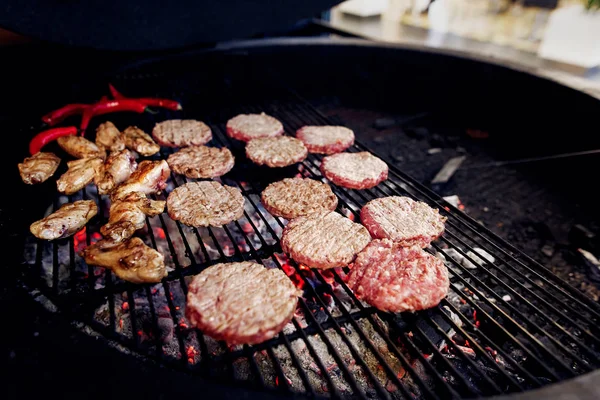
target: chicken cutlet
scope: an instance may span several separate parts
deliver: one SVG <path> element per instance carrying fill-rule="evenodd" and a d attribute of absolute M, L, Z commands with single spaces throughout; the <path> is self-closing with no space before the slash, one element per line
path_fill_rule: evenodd
<path fill-rule="evenodd" d="M 140 192 L 146 194 L 159 193 L 167 186 L 166 182 L 170 173 L 170 168 L 165 160 L 155 161 L 146 160 L 139 163 L 138 167 L 127 180 L 115 188 L 111 193 L 111 199 L 114 201 L 123 197 L 129 193 L 136 192 Z"/>
<path fill-rule="evenodd" d="M 58 138 L 57 142 L 62 149 L 72 156 L 80 159 L 94 157 L 98 157 L 105 158 L 106 155 L 104 151 L 99 148 L 96 144 L 80 136 L 64 136 Z"/>
<path fill-rule="evenodd" d="M 85 158 L 67 162 L 68 169 L 57 181 L 57 188 L 59 192 L 69 195 L 74 193 L 85 187 L 87 185 L 93 180 L 103 162 L 103 159 L 98 157 L 93 157 L 91 158 Z"/>
<path fill-rule="evenodd" d="M 136 169 L 137 167 L 137 163 L 132 153 L 126 149 L 123 150 L 112 152 L 104 163 L 100 168 L 94 179 L 94 183 L 97 185 L 99 194 L 108 194 L 115 187 L 119 184 L 127 180 Z"/>
<path fill-rule="evenodd" d="M 45 181 L 54 174 L 59 165 L 61 160 L 55 154 L 48 152 L 39 152 L 32 156 L 25 158 L 23 162 L 18 164 L 19 172 L 24 183 L 29 184 L 37 184 Z"/>
<path fill-rule="evenodd" d="M 74 234 L 84 227 L 87 222 L 97 214 L 98 208 L 95 202 L 90 200 L 80 200 L 72 203 L 68 203 L 63 205 L 56 211 L 44 218 L 31 224 L 30 229 L 31 233 L 38 238 L 46 240 L 51 240 L 68 237 Z"/>
<path fill-rule="evenodd" d="M 100 231 L 105 238 L 116 242 L 120 242 L 129 238 L 138 230 L 144 227 L 146 220 L 146 216 L 154 216 L 164 212 L 166 202 L 148 199 L 144 193 L 134 192 L 128 194 L 121 199 L 113 201 L 110 207 L 108 223 L 101 227 Z"/>
<path fill-rule="evenodd" d="M 126 147 L 137 152 L 138 153 L 143 156 L 149 156 L 155 154 L 160 151 L 160 146 L 153 141 L 152 137 L 139 128 L 134 126 L 130 126 L 123 131 L 124 138 Z"/>
<path fill-rule="evenodd" d="M 164 256 L 154 249 L 146 245 L 140 238 L 135 237 L 125 241 L 117 243 L 107 240 L 101 240 L 83 250 L 80 254 L 88 265 L 92 265 L 107 268 L 111 270 L 121 279 L 134 283 L 154 283 L 159 282 L 168 274 L 164 262 Z"/>
<path fill-rule="evenodd" d="M 101 149 L 112 152 L 119 151 L 125 149 L 125 140 L 123 136 L 116 126 L 112 122 L 108 121 L 99 125 L 96 131 L 96 135 L 95 142 L 97 146 Z"/>

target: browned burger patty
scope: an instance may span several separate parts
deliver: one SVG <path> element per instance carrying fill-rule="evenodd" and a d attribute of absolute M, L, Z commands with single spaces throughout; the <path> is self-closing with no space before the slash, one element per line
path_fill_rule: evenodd
<path fill-rule="evenodd" d="M 229 186 L 223 185 L 214 181 L 203 181 L 201 182 L 191 182 L 177 188 L 170 193 L 167 199 L 168 214 L 173 220 L 177 220 L 187 225 L 196 227 L 203 226 L 214 226 L 218 227 L 238 219 L 243 215 L 244 209 L 244 199 L 239 189 Z"/>
<path fill-rule="evenodd" d="M 347 280 L 348 286 L 353 290 L 357 297 L 381 310 L 395 312 L 416 311 L 430 308 L 436 306 L 447 295 L 449 288 L 449 281 L 447 269 L 442 261 L 417 247 L 405 247 L 399 243 L 386 239 L 372 241 L 357 257 L 355 262 L 350 266 L 351 270 Z"/>
<path fill-rule="evenodd" d="M 321 166 L 321 172 L 331 182 L 339 186 L 354 189 L 364 189 L 371 188 L 375 186 L 386 179 L 388 175 L 388 167 L 386 163 L 380 159 L 367 152 L 360 152 L 356 153 L 341 153 L 328 156 L 323 158 Z"/>
<path fill-rule="evenodd" d="M 267 137 L 272 137 L 282 135 L 284 131 L 283 126 L 280 121 L 264 113 L 259 114 L 241 114 L 231 119 L 227 122 L 226 129 L 228 136 L 241 141 L 247 142 L 253 139 Z"/>
<path fill-rule="evenodd" d="M 182 147 L 203 145 L 209 142 L 212 138 L 211 128 L 201 121 L 193 120 L 185 120 L 175 119 L 161 122 L 156 125 L 152 131 L 152 135 L 156 142 L 162 146 L 173 147 Z"/>
<path fill-rule="evenodd" d="M 338 203 L 338 198 L 327 184 L 314 180 L 306 178 L 286 178 L 281 181 L 275 182 L 267 186 L 261 195 L 261 200 L 266 209 L 273 215 L 285 218 L 290 219 L 309 214 L 323 210 L 335 210 Z"/>
<path fill-rule="evenodd" d="M 444 223 L 447 219 L 440 215 L 437 209 L 433 209 L 425 203 L 415 201 L 407 197 L 395 196 L 373 199 L 361 208 L 361 221 L 374 238 L 387 238 L 406 246 L 418 246 L 422 248 L 426 247 L 444 232 Z"/>
<path fill-rule="evenodd" d="M 229 345 L 238 344 L 257 344 L 272 338 L 292 319 L 301 293 L 280 269 L 267 269 L 263 266 L 252 262 L 216 264 L 203 271 L 192 280 L 187 297 L 186 315 L 190 322 L 205 334 L 217 340 L 225 340 Z"/>
<path fill-rule="evenodd" d="M 357 254 L 370 242 L 371 238 L 366 228 L 333 211 L 320 211 L 306 216 L 302 216 L 291 220 L 285 228 L 282 235 L 281 244 L 283 251 L 288 254 L 297 262 L 313 268 L 325 269 L 344 266 L 351 262 Z"/>
<path fill-rule="evenodd" d="M 348 128 L 341 126 L 305 126 L 296 131 L 296 137 L 302 141 L 310 153 L 332 154 L 344 151 L 354 143 L 355 137 L 353 131 Z"/>
<path fill-rule="evenodd" d="M 303 160 L 307 157 L 308 153 L 307 149 L 300 140 L 287 136 L 281 136 L 277 137 L 253 139 L 246 144 L 246 154 L 248 158 L 258 165 L 266 165 L 270 167 L 282 167 L 294 164 Z"/>
<path fill-rule="evenodd" d="M 173 171 L 191 178 L 212 178 L 222 176 L 231 170 L 234 165 L 234 158 L 230 150 L 226 148 L 218 148 L 203 146 L 191 146 L 182 149 L 170 155 L 167 160 L 170 167 Z"/>

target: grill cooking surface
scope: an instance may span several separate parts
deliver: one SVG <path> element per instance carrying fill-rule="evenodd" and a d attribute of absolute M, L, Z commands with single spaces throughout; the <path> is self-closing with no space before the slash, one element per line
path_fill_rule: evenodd
<path fill-rule="evenodd" d="M 67 202 L 83 199 L 95 200 L 100 208 L 98 216 L 83 230 L 67 240 L 48 242 L 28 238 L 25 250 L 27 286 L 41 299 L 81 324 L 86 332 L 106 338 L 117 349 L 216 381 L 268 390 L 323 396 L 371 398 L 468 398 L 528 390 L 585 373 L 600 366 L 599 306 L 399 170 L 390 167 L 390 178 L 371 190 L 349 190 L 331 185 L 339 200 L 337 211 L 358 222 L 360 207 L 373 198 L 398 194 L 429 203 L 447 217 L 446 233 L 432 245 L 431 252 L 444 254 L 451 282 L 449 296 L 435 309 L 413 314 L 394 315 L 381 312 L 357 300 L 344 283 L 346 268 L 326 271 L 308 270 L 282 255 L 279 239 L 286 221 L 272 216 L 260 204 L 260 194 L 267 184 L 285 177 L 302 176 L 322 180 L 319 170 L 321 156 L 311 155 L 299 165 L 276 170 L 254 166 L 243 154 L 243 145 L 225 136 L 225 121 L 239 113 L 267 113 L 282 121 L 288 134 L 305 125 L 334 125 L 302 98 L 288 93 L 258 102 L 244 102 L 214 111 L 188 108 L 184 99 L 184 113 L 162 114 L 161 118 L 197 118 L 209 124 L 215 135 L 210 145 L 230 147 L 236 158 L 236 167 L 218 181 L 239 188 L 246 199 L 244 217 L 221 228 L 191 228 L 171 220 L 166 213 L 147 219 L 147 228 L 137 233 L 147 244 L 163 253 L 170 274 L 158 285 L 135 285 L 120 280 L 108 270 L 87 266 L 77 253 L 100 238 L 99 229 L 108 220 L 108 196 L 98 196 L 93 185 L 71 196 L 56 196 L 50 211 Z M 184 315 L 187 286 L 192 277 L 212 264 L 245 260 L 259 262 L 270 268 L 281 268 L 303 293 L 293 320 L 276 338 L 255 346 L 227 346 L 190 327 Z M 176 187 L 192 180 L 172 174 L 166 191 L 153 198 L 163 200 Z M 165 159 L 174 150 L 163 147 L 155 159 Z M 348 149 L 352 152 L 369 151 L 359 143 Z M 151 129 L 155 121 L 144 115 L 146 122 Z"/>

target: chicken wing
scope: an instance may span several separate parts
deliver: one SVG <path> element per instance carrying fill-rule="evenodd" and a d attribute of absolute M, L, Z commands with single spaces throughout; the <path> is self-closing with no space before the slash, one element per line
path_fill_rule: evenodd
<path fill-rule="evenodd" d="M 85 158 L 68 162 L 67 161 L 68 169 L 57 181 L 57 187 L 59 192 L 69 195 L 78 191 L 91 182 L 103 163 L 102 159 L 98 157 L 94 157 L 90 158 Z"/>
<path fill-rule="evenodd" d="M 158 282 L 168 274 L 164 262 L 164 256 L 157 251 L 145 245 L 141 239 L 136 237 L 123 242 L 117 243 L 106 240 L 99 241 L 83 250 L 81 254 L 87 264 L 94 265 L 110 269 L 120 278 L 133 283 Z"/>
<path fill-rule="evenodd" d="M 74 234 L 84 227 L 87 222 L 97 214 L 98 208 L 95 202 L 90 200 L 81 200 L 69 203 L 63 205 L 53 213 L 42 219 L 31 224 L 30 230 L 33 235 L 41 239 L 50 240 L 67 237 Z"/>
<path fill-rule="evenodd" d="M 125 149 L 120 151 L 112 152 L 104 163 L 99 169 L 94 179 L 94 183 L 97 185 L 99 194 L 106 194 L 119 184 L 127 180 L 136 169 L 138 164 L 132 154 L 129 150 Z"/>
<path fill-rule="evenodd" d="M 73 157 L 79 158 L 83 158 L 98 157 L 105 158 L 106 154 L 105 154 L 104 150 L 102 150 L 92 142 L 82 137 L 78 136 L 64 136 L 58 138 L 57 141 L 60 147 Z"/>
<path fill-rule="evenodd" d="M 144 227 L 146 216 L 154 216 L 164 212 L 165 205 L 165 201 L 156 201 L 148 199 L 145 194 L 137 192 L 127 194 L 124 198 L 115 201 L 111 204 L 108 223 L 101 228 L 101 232 L 104 237 L 115 242 L 121 242 L 131 237 L 135 231 Z"/>
<path fill-rule="evenodd" d="M 126 147 L 130 149 L 135 151 L 144 156 L 149 156 L 154 154 L 160 151 L 160 146 L 156 143 L 154 141 L 151 136 L 146 133 L 142 130 L 136 127 L 133 126 L 126 128 L 123 132 Z"/>
<path fill-rule="evenodd" d="M 125 149 L 125 141 L 123 136 L 113 123 L 109 121 L 100 124 L 96 130 L 96 135 L 95 142 L 97 146 L 101 149 L 112 152 L 119 151 Z"/>
<path fill-rule="evenodd" d="M 170 168 L 165 160 L 155 161 L 150 161 L 146 160 L 141 162 L 138 167 L 125 182 L 115 188 L 110 195 L 113 201 L 123 198 L 129 193 L 136 192 L 140 192 L 146 194 L 158 193 L 166 187 L 166 182 L 170 172 Z"/>
<path fill-rule="evenodd" d="M 54 174 L 59 165 L 61 160 L 55 154 L 47 152 L 39 152 L 31 157 L 25 158 L 24 162 L 18 164 L 21 177 L 24 183 L 29 184 L 37 184 L 45 181 Z"/>

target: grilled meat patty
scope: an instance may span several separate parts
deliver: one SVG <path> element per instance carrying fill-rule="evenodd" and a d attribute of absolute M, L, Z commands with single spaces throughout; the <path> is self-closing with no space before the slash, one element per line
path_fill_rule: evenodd
<path fill-rule="evenodd" d="M 109 213 L 109 220 L 107 224 L 101 227 L 101 233 L 105 238 L 115 242 L 120 242 L 129 238 L 134 234 L 136 230 L 142 229 L 146 223 L 146 216 L 155 216 L 164 212 L 165 205 L 166 201 L 157 201 L 148 199 L 144 193 L 132 192 L 119 199 L 112 202 Z"/>
<path fill-rule="evenodd" d="M 355 135 L 351 129 L 341 126 L 305 126 L 296 131 L 296 137 L 304 143 L 310 153 L 331 154 L 343 152 L 354 143 Z"/>
<path fill-rule="evenodd" d="M 275 182 L 267 186 L 261 194 L 261 200 L 266 209 L 273 215 L 285 218 L 290 219 L 309 214 L 323 210 L 335 210 L 338 203 L 338 198 L 327 184 L 308 178 L 286 178 L 281 181 Z"/>
<path fill-rule="evenodd" d="M 107 268 L 111 270 L 121 279 L 134 283 L 154 283 L 159 282 L 168 274 L 164 262 L 164 256 L 157 251 L 146 245 L 140 238 L 135 237 L 125 241 L 116 243 L 108 240 L 101 240 L 89 246 L 80 253 L 87 264 Z"/>
<path fill-rule="evenodd" d="M 240 344 L 256 344 L 274 338 L 292 318 L 301 292 L 294 285 L 288 277 L 279 269 L 267 269 L 262 265 L 251 262 L 218 264 L 207 268 L 194 278 L 189 286 L 187 298 L 186 315 L 190 322 L 205 334 L 217 340 L 225 340 L 229 345 Z"/>
<path fill-rule="evenodd" d="M 283 126 L 280 121 L 264 113 L 259 114 L 241 114 L 229 119 L 226 125 L 226 131 L 229 136 L 235 139 L 246 142 L 256 138 L 271 137 L 282 135 L 284 131 Z"/>
<path fill-rule="evenodd" d="M 67 162 L 68 169 L 57 181 L 57 188 L 59 192 L 69 195 L 74 193 L 80 190 L 89 184 L 94 178 L 103 163 L 103 159 L 98 157 L 93 157 L 91 158 L 85 158 Z"/>
<path fill-rule="evenodd" d="M 153 141 L 152 137 L 139 128 L 134 126 L 130 126 L 123 131 L 123 135 L 125 142 L 127 148 L 135 151 L 143 156 L 149 156 L 155 154 L 160 151 L 160 146 Z"/>
<path fill-rule="evenodd" d="M 113 123 L 108 121 L 99 125 L 96 131 L 96 135 L 95 142 L 98 147 L 106 151 L 113 152 L 120 151 L 125 149 L 125 141 L 123 136 Z"/>
<path fill-rule="evenodd" d="M 72 156 L 80 159 L 94 157 L 98 157 L 105 158 L 106 156 L 105 152 L 92 142 L 80 136 L 65 136 L 57 138 L 57 142 L 62 149 Z"/>
<path fill-rule="evenodd" d="M 222 176 L 231 170 L 234 165 L 234 158 L 230 150 L 226 148 L 218 148 L 203 146 L 191 146 L 182 149 L 170 155 L 167 159 L 168 164 L 173 171 L 191 178 L 212 178 Z"/>
<path fill-rule="evenodd" d="M 437 209 L 430 208 L 426 203 L 415 201 L 407 197 L 397 196 L 378 198 L 367 203 L 361 210 L 361 221 L 374 238 L 387 238 L 406 246 L 418 246 L 422 248 L 426 247 L 444 232 L 444 223 L 447 219 L 440 215 Z"/>
<path fill-rule="evenodd" d="M 412 312 L 426 309 L 436 306 L 447 295 L 449 288 L 449 281 L 447 268 L 441 260 L 427 253 L 418 247 L 405 247 L 388 239 L 375 239 L 363 251 L 359 253 L 354 263 L 349 266 L 351 270 L 347 278 L 347 283 L 359 299 L 363 300 L 381 310 L 398 313 L 408 311 Z"/>
<path fill-rule="evenodd" d="M 276 137 L 269 137 L 253 139 L 248 142 L 246 146 L 246 154 L 248 158 L 258 165 L 266 165 L 270 167 L 283 167 L 294 164 L 303 160 L 307 157 L 308 153 L 307 149 L 300 140 L 287 136 L 280 136 Z"/>
<path fill-rule="evenodd" d="M 25 158 L 23 162 L 18 164 L 19 172 L 24 183 L 29 184 L 37 184 L 45 181 L 54 174 L 59 165 L 61 160 L 55 154 L 48 152 L 39 152 L 32 156 Z"/>
<path fill-rule="evenodd" d="M 361 225 L 356 223 L 336 212 L 324 210 L 307 215 L 292 219 L 284 229 L 281 240 L 281 246 L 284 252 L 297 262 L 313 268 L 324 269 L 339 267 L 349 264 L 360 251 L 370 242 L 371 238 L 367 230 Z"/>
<path fill-rule="evenodd" d="M 239 189 L 212 181 L 203 181 L 201 182 L 190 182 L 173 190 L 169 195 L 167 199 L 168 214 L 174 220 L 180 221 L 184 224 L 197 227 L 202 226 L 214 226 L 218 227 L 238 219 L 243 215 L 244 209 L 244 199 Z"/>
<path fill-rule="evenodd" d="M 174 119 L 157 123 L 153 129 L 152 136 L 161 146 L 172 147 L 176 147 L 199 146 L 208 143 L 212 138 L 212 131 L 204 122 L 195 120 L 188 120 Z"/>
<path fill-rule="evenodd" d="M 339 186 L 354 189 L 364 189 L 371 188 L 375 186 L 386 179 L 388 175 L 388 167 L 386 163 L 380 159 L 367 152 L 361 152 L 357 153 L 341 153 L 328 156 L 323 158 L 321 165 L 321 172 L 331 182 Z"/>
<path fill-rule="evenodd" d="M 52 240 L 67 237 L 74 234 L 84 227 L 87 222 L 97 214 L 98 208 L 95 202 L 90 200 L 82 200 L 69 203 L 63 205 L 56 211 L 44 218 L 31 224 L 30 229 L 31 233 L 38 238 L 46 240 Z"/>
<path fill-rule="evenodd" d="M 99 169 L 94 179 L 94 183 L 97 185 L 99 194 L 108 194 L 114 187 L 127 180 L 136 169 L 137 167 L 137 163 L 132 153 L 126 149 L 123 150 L 112 152 L 104 163 Z"/>

